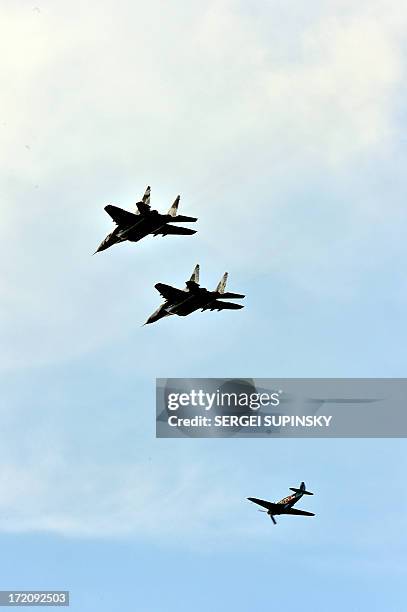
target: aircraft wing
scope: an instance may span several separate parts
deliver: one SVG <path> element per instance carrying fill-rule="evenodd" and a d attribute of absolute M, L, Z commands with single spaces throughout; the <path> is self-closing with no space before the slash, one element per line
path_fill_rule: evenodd
<path fill-rule="evenodd" d="M 236 304 L 231 302 L 226 302 L 218 300 L 214 300 L 214 301 L 208 304 L 201 309 L 204 310 L 220 310 L 218 311 L 225 309 L 235 310 L 243 308 L 244 306 L 240 304 Z"/>
<path fill-rule="evenodd" d="M 161 283 L 156 283 L 155 287 L 163 298 L 170 301 L 177 301 L 180 299 L 185 299 L 185 292 L 177 288 Z"/>
<path fill-rule="evenodd" d="M 160 235 L 191 235 L 196 233 L 196 230 L 193 230 L 188 228 L 166 225 L 154 231 L 153 233 L 155 236 Z"/>
<path fill-rule="evenodd" d="M 219 299 L 231 298 L 236 299 L 241 299 L 245 297 L 245 295 L 243 294 L 234 293 L 230 292 L 226 292 L 222 294 L 220 294 Z"/>
<path fill-rule="evenodd" d="M 113 205 L 107 205 L 104 210 L 110 215 L 114 222 L 118 225 L 129 225 L 133 223 L 137 223 L 138 219 L 136 215 Z"/>
<path fill-rule="evenodd" d="M 265 500 L 263 500 L 256 498 L 249 497 L 248 500 L 261 506 L 267 509 L 272 511 L 277 510 L 281 510 L 281 505 L 276 504 Z"/>
<path fill-rule="evenodd" d="M 315 516 L 315 514 L 310 512 L 297 509 L 293 508 L 289 508 L 289 509 L 283 511 L 282 513 L 285 514 L 297 515 L 306 516 Z"/>

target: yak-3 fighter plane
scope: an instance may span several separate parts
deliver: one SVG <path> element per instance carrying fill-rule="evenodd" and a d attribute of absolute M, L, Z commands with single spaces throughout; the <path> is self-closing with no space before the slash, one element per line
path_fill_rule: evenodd
<path fill-rule="evenodd" d="M 196 233 L 196 231 L 188 228 L 169 225 L 175 222 L 196 222 L 197 218 L 177 214 L 180 196 L 175 199 L 167 214 L 161 214 L 157 211 L 151 209 L 150 202 L 150 186 L 148 186 L 143 196 L 142 200 L 136 203 L 136 208 L 134 212 L 130 212 L 110 204 L 105 207 L 105 211 L 109 214 L 117 226 L 102 242 L 95 253 L 105 250 L 115 244 L 125 241 L 136 242 L 150 234 L 154 236 L 160 235 L 164 236 L 169 235 L 191 235 Z"/>
<path fill-rule="evenodd" d="M 303 495 L 312 495 L 314 494 L 306 490 L 305 483 L 301 482 L 300 488 L 290 488 L 294 493 L 275 503 L 251 497 L 246 499 L 267 509 L 262 512 L 266 512 L 270 517 L 274 524 L 276 524 L 275 515 L 287 514 L 290 515 L 315 516 L 315 514 L 307 511 L 295 509 L 292 506 L 298 502 Z"/>
<path fill-rule="evenodd" d="M 199 309 L 206 310 L 221 310 L 226 309 L 235 310 L 243 308 L 243 305 L 230 302 L 224 302 L 223 299 L 228 298 L 240 299 L 245 297 L 244 295 L 225 291 L 228 273 L 226 272 L 218 284 L 215 291 L 210 291 L 199 286 L 199 265 L 196 266 L 190 278 L 186 283 L 186 289 L 182 290 L 162 283 L 157 283 L 155 287 L 166 301 L 145 321 L 147 325 L 165 317 L 172 315 L 186 316 Z"/>

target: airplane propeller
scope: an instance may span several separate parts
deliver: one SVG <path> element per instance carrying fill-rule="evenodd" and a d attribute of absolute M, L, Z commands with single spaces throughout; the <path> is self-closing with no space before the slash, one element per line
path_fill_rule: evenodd
<path fill-rule="evenodd" d="M 269 515 L 275 526 L 277 523 L 273 515 Z M 259 510 L 257 511 L 262 512 L 268 514 L 268 511 L 264 510 Z"/>

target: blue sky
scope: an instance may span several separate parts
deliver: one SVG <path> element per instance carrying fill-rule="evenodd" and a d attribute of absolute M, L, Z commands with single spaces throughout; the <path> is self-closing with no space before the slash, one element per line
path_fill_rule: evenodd
<path fill-rule="evenodd" d="M 405 37 L 407 10 L 401 2 L 315 2 L 310 10 L 300 3 L 217 1 L 207 3 L 105 2 L 58 2 L 2 4 L 0 82 L 2 86 L 1 139 L 1 321 L 0 496 L 1 589 L 70 589 L 73 610 L 102 612 L 118 608 L 151 611 L 247 610 L 282 605 L 288 610 L 400 610 L 406 573 L 405 440 L 155 440 L 155 377 L 388 377 L 405 375 L 406 250 Z M 191 239 L 151 239 L 137 245 L 121 245 L 95 257 L 90 256 L 112 225 L 103 208 L 108 202 L 131 208 L 150 183 L 153 203 L 165 211 L 180 192 L 182 213 L 199 216 L 199 232 Z M 161 301 L 153 286 L 158 281 L 182 285 L 199 261 L 203 286 L 214 287 L 227 269 L 230 290 L 246 293 L 246 308 L 238 313 L 208 313 L 141 326 Z M 276 529 L 244 499 L 249 495 L 277 499 L 303 479 L 315 494 L 305 505 L 318 515 L 311 520 L 281 518 Z"/>

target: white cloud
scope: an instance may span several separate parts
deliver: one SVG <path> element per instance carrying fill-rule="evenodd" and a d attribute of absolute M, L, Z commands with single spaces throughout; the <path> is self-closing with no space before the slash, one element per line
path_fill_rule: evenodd
<path fill-rule="evenodd" d="M 50 171 L 61 173 L 77 165 L 119 162 L 134 170 L 169 167 L 168 177 L 178 167 L 192 169 L 197 162 L 214 171 L 219 159 L 244 145 L 243 137 L 260 147 L 265 155 L 299 149 L 300 154 L 316 153 L 321 159 L 348 161 L 352 154 L 383 144 L 392 129 L 392 95 L 402 76 L 401 24 L 405 22 L 407 12 L 401 4 L 398 24 L 387 17 L 387 4 L 383 3 L 381 17 L 356 4 L 342 15 L 335 2 L 329 14 L 323 11 L 300 30 L 294 20 L 285 22 L 282 32 L 276 16 L 264 9 L 270 24 L 267 38 L 258 20 L 242 11 L 236 2 L 215 1 L 201 7 L 182 2 L 167 6 L 162 3 L 122 3 L 119 10 L 114 2 L 83 5 L 72 3 L 70 12 L 55 3 L 47 3 L 39 14 L 19 5 L 3 12 L 1 65 L 3 136 L 8 144 L 1 164 L 22 178 L 35 177 L 50 181 Z M 24 148 L 26 144 L 31 147 L 31 155 Z"/>
<path fill-rule="evenodd" d="M 219 528 L 223 533 L 223 541 L 231 534 L 236 536 L 244 530 L 247 534 L 260 536 L 260 527 L 245 525 L 240 503 L 236 509 L 236 485 L 226 487 L 221 484 L 222 473 L 216 467 L 206 468 L 195 460 L 193 465 L 186 466 L 173 460 L 171 467 L 161 463 L 159 467 L 143 462 L 134 467 L 124 464 L 117 467 L 106 466 L 95 468 L 85 464 L 80 467 L 71 461 L 65 466 L 55 456 L 53 465 L 45 464 L 40 457 L 35 466 L 17 467 L 13 465 L 2 464 L 0 471 L 0 487 L 7 492 L 0 505 L 0 532 L 45 532 L 76 537 L 96 537 L 100 538 L 133 537 L 177 542 L 182 534 L 183 546 L 214 545 L 219 538 Z M 235 508 L 234 521 L 229 520 L 230 511 Z"/>

